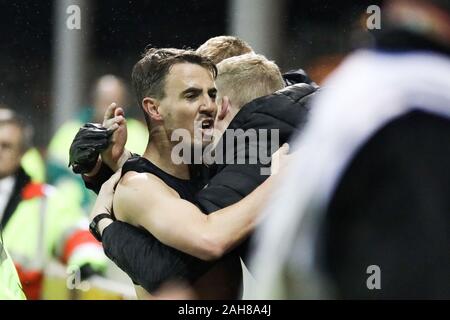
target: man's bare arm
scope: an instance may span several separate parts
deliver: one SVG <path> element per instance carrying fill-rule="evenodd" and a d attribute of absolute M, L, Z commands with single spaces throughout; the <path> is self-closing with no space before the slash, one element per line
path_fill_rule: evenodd
<path fill-rule="evenodd" d="M 204 260 L 213 260 L 218 258 L 241 242 L 254 228 L 261 210 L 268 195 L 273 178 L 269 178 L 249 195 L 237 203 L 226 208 L 214 212 L 208 215 L 203 214 L 195 205 L 181 198 L 161 180 L 153 175 L 145 173 L 128 172 L 122 179 L 116 189 L 113 206 L 115 214 L 118 219 L 131 224 L 145 228 L 163 243 L 186 253 Z"/>

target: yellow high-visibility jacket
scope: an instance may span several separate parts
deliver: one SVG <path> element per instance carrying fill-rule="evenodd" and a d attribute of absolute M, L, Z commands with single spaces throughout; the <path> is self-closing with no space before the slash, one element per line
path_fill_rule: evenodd
<path fill-rule="evenodd" d="M 28 299 L 39 299 L 43 280 L 43 272 L 47 263 L 52 259 L 57 259 L 68 266 L 80 267 L 89 264 L 94 271 L 103 272 L 107 266 L 107 260 L 100 243 L 88 232 L 88 220 L 79 206 L 71 200 L 71 195 L 63 193 L 59 190 L 49 185 L 32 182 L 21 169 L 18 175 L 22 175 L 23 187 L 14 192 L 19 192 L 20 200 L 14 210 L 7 210 L 4 215 L 3 240 L 17 268 L 21 282 Z"/>

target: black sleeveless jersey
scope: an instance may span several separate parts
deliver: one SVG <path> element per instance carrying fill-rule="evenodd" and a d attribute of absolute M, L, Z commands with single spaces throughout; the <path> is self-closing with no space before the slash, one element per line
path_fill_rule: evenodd
<path fill-rule="evenodd" d="M 148 260 L 142 261 L 141 267 L 134 272 L 140 274 L 129 274 L 135 284 L 139 284 L 144 288 L 151 293 L 159 288 L 160 285 L 170 280 L 177 281 L 183 281 L 191 283 L 208 270 L 213 264 L 204 261 L 168 246 L 162 243 L 146 230 L 140 229 L 142 240 L 148 244 L 152 244 L 146 248 L 153 252 L 145 254 L 153 256 L 150 266 Z M 158 177 L 179 194 L 181 198 L 194 203 L 194 192 L 198 191 L 195 185 L 186 180 L 175 177 L 163 171 L 148 160 L 142 157 L 133 157 L 126 162 L 122 169 L 122 177 L 126 172 L 133 171 L 140 173 L 147 172 Z M 141 279 L 140 284 L 133 279 Z M 143 259 L 140 257 L 134 257 L 138 260 Z M 130 229 L 135 227 L 128 225 Z"/>
<path fill-rule="evenodd" d="M 140 173 L 144 173 L 144 172 L 152 174 L 163 180 L 166 184 L 177 192 L 181 198 L 190 202 L 194 203 L 195 199 L 194 197 L 196 192 L 198 192 L 195 185 L 188 180 L 178 178 L 171 175 L 162 170 L 145 158 L 138 156 L 134 156 L 127 161 L 123 166 L 122 171 L 122 176 L 129 171 L 134 171 Z"/>

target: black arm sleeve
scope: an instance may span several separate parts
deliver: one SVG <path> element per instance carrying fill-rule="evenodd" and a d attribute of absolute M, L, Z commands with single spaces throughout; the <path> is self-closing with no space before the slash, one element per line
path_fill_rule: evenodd
<path fill-rule="evenodd" d="M 196 279 L 209 268 L 212 264 L 208 263 L 163 244 L 148 232 L 123 222 L 115 221 L 104 230 L 102 239 L 105 253 L 116 265 L 129 275 L 135 284 L 139 284 L 151 293 L 158 289 L 160 285 L 170 280 L 182 280 L 190 282 Z"/>
<path fill-rule="evenodd" d="M 86 188 L 93 191 L 97 194 L 98 194 L 103 183 L 107 181 L 114 173 L 108 166 L 102 163 L 99 172 L 94 176 L 90 177 L 83 175 L 82 174 L 82 178 L 85 184 Z"/>
<path fill-rule="evenodd" d="M 94 176 L 90 177 L 83 175 L 81 175 L 87 189 L 91 190 L 98 194 L 103 183 L 107 181 L 114 173 L 115 172 L 106 165 L 107 164 L 101 163 L 101 166 L 98 173 Z M 138 154 L 131 153 L 132 157 L 139 156 Z"/>

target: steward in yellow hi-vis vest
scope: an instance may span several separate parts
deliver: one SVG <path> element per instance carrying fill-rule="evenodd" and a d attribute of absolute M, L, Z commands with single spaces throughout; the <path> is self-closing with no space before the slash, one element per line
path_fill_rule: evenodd
<path fill-rule="evenodd" d="M 41 294 L 44 268 L 51 258 L 55 258 L 67 266 L 75 266 L 88 273 L 101 273 L 106 269 L 107 261 L 101 246 L 88 231 L 88 223 L 83 211 L 70 200 L 70 195 L 61 193 L 55 188 L 49 185 L 32 182 L 23 169 L 19 168 L 18 172 L 14 175 L 15 183 L 11 197 L 2 218 L 3 232 L 3 239 L 16 266 L 25 293 L 28 299 L 39 299 Z"/>
<path fill-rule="evenodd" d="M 44 183 L 46 179 L 46 166 L 44 161 L 38 149 L 34 147 L 31 148 L 26 151 L 21 160 L 21 166 L 34 182 Z"/>

